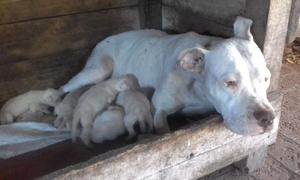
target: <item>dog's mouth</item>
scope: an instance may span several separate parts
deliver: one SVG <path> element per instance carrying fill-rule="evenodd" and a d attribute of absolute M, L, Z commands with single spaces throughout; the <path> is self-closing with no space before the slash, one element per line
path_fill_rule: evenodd
<path fill-rule="evenodd" d="M 252 136 L 259 135 L 270 132 L 273 129 L 274 125 L 272 124 L 268 126 L 263 126 L 259 125 L 256 121 L 249 122 L 251 123 L 246 123 L 242 126 L 236 127 L 230 123 L 226 123 L 225 119 L 224 121 L 224 124 L 226 128 L 235 133 L 241 135 L 248 135 Z"/>

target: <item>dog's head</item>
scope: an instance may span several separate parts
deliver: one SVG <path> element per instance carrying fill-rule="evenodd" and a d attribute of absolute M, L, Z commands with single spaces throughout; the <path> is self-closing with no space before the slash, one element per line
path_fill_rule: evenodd
<path fill-rule="evenodd" d="M 227 39 L 208 50 L 198 47 L 186 50 L 180 56 L 179 63 L 182 68 L 193 73 L 198 74 L 199 78 L 203 85 L 203 90 L 208 99 L 218 112 L 222 114 L 226 127 L 239 134 L 243 134 L 254 135 L 266 132 L 272 128 L 273 122 L 275 117 L 273 108 L 267 98 L 267 88 L 269 87 L 271 74 L 266 65 L 264 57 L 261 51 L 254 41 L 250 29 L 252 24 L 251 20 L 242 17 L 238 17 L 235 22 L 234 27 L 234 37 Z"/>
<path fill-rule="evenodd" d="M 55 107 L 60 101 L 61 103 L 63 92 L 60 90 L 58 90 L 50 88 L 45 90 L 44 90 L 42 99 L 43 103 L 47 104 L 47 105 Z"/>
<path fill-rule="evenodd" d="M 118 78 L 118 80 L 116 86 L 116 90 L 120 92 L 121 91 L 123 91 L 131 89 L 136 89 L 140 87 L 138 80 L 135 75 L 131 74 L 127 74 L 125 75 L 124 75 Z"/>

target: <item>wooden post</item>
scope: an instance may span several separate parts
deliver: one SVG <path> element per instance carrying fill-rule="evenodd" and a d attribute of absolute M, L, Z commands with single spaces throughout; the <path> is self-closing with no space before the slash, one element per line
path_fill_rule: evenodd
<path fill-rule="evenodd" d="M 162 0 L 139 0 L 139 4 L 140 20 L 140 24 L 142 29 L 148 28 L 157 29 L 162 29 Z"/>
<path fill-rule="evenodd" d="M 241 172 L 245 173 L 250 174 L 254 172 L 260 168 L 264 165 L 267 154 L 268 146 L 264 146 L 262 147 L 258 147 L 260 148 L 256 149 L 252 152 L 244 159 L 236 163 L 234 163 L 234 166 L 238 168 Z"/>

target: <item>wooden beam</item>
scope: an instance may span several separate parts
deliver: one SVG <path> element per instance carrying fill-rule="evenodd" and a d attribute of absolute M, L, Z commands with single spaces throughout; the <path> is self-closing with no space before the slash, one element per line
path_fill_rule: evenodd
<path fill-rule="evenodd" d="M 33 59 L 36 59 L 69 50 L 76 50 L 89 47 L 94 46 L 101 40 L 110 35 L 134 29 L 139 29 L 139 16 L 137 7 L 130 8 L 114 9 L 95 12 L 44 19 L 0 26 L 0 37 L 1 41 L 0 46 L 0 64 L 9 64 L 18 61 Z"/>
<path fill-rule="evenodd" d="M 106 9 L 118 8 L 123 7 L 133 6 L 138 4 L 137 0 L 83 0 L 85 1 L 79 0 L 53 0 L 49 1 L 45 0 L 17 0 L 19 1 L 11 0 L 0 0 L 0 24 L 10 24 L 23 21 L 29 21 L 29 20 L 45 18 L 50 17 L 54 17 L 66 15 L 86 12 L 91 11 L 96 11 Z"/>
<path fill-rule="evenodd" d="M 68 51 L 62 52 L 58 54 L 41 58 L 17 62 L 9 65 L 0 65 L 0 107 L 8 99 L 17 95 L 34 89 L 57 88 L 68 81 L 70 78 L 80 71 L 84 64 L 91 51 L 90 49 L 79 49 L 81 50 Z"/>

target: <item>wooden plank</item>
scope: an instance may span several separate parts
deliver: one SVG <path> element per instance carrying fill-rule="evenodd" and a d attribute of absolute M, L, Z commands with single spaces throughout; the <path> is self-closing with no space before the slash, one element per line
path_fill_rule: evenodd
<path fill-rule="evenodd" d="M 141 27 L 142 28 L 162 29 L 162 0 L 139 0 L 140 13 L 140 17 Z"/>
<path fill-rule="evenodd" d="M 238 162 L 233 164 L 234 166 L 235 167 L 239 169 L 242 173 L 248 174 L 252 174 L 256 171 L 264 166 L 266 158 L 267 158 L 268 146 L 261 146 L 255 149 L 248 155 L 249 156 Z"/>
<path fill-rule="evenodd" d="M 195 17 L 192 19 L 188 19 L 186 20 L 196 21 L 203 16 L 221 24 L 228 24 L 232 21 L 229 19 L 237 17 L 235 16 L 241 14 L 244 12 L 246 4 L 246 0 L 209 0 L 211 1 L 203 0 L 188 0 L 184 1 L 178 0 L 163 0 L 163 5 L 177 9 L 180 8 L 180 9 L 184 9 L 187 11 L 191 11 L 196 13 L 200 16 Z"/>
<path fill-rule="evenodd" d="M 225 128 L 219 117 L 213 117 L 208 121 L 204 123 L 199 122 L 179 131 L 159 137 L 148 139 L 141 141 L 137 144 L 103 154 L 96 157 L 86 162 L 71 166 L 46 176 L 42 179 L 135 179 L 195 179 L 228 165 L 245 157 L 254 149 L 274 143 L 277 136 L 280 112 L 280 108 L 282 97 L 278 94 L 273 94 L 272 98 L 272 102 L 277 114 L 275 123 L 275 127 L 270 133 L 254 136 L 243 136 L 235 134 Z"/>
<path fill-rule="evenodd" d="M 139 28 L 139 24 L 138 7 L 134 7 L 128 8 L 107 10 L 95 12 L 51 18 L 25 22 L 0 26 L 0 37 L 1 41 L 0 46 L 0 64 L 5 64 L 17 61 L 32 59 L 58 53 L 67 50 L 74 50 L 93 46 L 98 42 L 107 36 L 125 31 Z"/>
<path fill-rule="evenodd" d="M 272 75 L 272 79 L 271 84 L 269 90 L 274 91 L 278 89 L 281 68 L 283 53 L 285 45 L 288 25 L 292 0 L 280 1 L 282 0 L 269 0 L 270 2 L 267 25 L 265 40 L 263 50 L 267 63 L 267 64 L 271 71 Z"/>
<path fill-rule="evenodd" d="M 232 35 L 232 25 L 234 21 L 236 16 L 243 14 L 246 4 L 246 0 L 214 0 L 210 1 L 202 0 L 189 0 L 185 1 L 175 0 L 163 0 L 163 18 L 162 23 L 163 29 L 170 30 L 174 30 L 177 32 L 195 31 L 195 32 L 215 35 L 228 37 Z"/>
<path fill-rule="evenodd" d="M 246 3 L 245 13 L 244 16 L 249 18 L 253 20 L 252 31 L 254 38 L 255 41 L 262 50 L 263 48 L 265 38 L 267 26 L 268 15 L 269 11 L 270 1 L 268 0 L 264 1 L 258 0 L 247 0 Z M 258 5 L 259 3 L 259 7 Z"/>
<path fill-rule="evenodd" d="M 136 5 L 138 0 L 83 0 L 85 1 L 79 0 L 50 0 L 52 1 L 44 0 L 0 0 L 0 24 L 4 24 L 17 22 L 48 17 L 58 16 L 85 12 L 89 11 L 93 11 L 103 9 L 115 8 L 131 6 Z"/>
<path fill-rule="evenodd" d="M 43 89 L 51 87 L 53 88 L 57 88 L 64 83 L 65 83 L 74 75 L 81 70 L 86 61 L 86 59 L 89 55 L 91 51 L 90 49 L 81 49 L 76 51 L 67 51 L 60 54 L 55 54 L 55 55 L 42 58 L 19 62 L 8 65 L 0 65 L 0 108 L 6 100 L 19 94 L 23 93 L 32 89 Z"/>
<path fill-rule="evenodd" d="M 102 144 L 97 145 L 92 149 L 88 149 L 82 144 L 78 142 L 76 143 L 72 143 L 71 140 L 67 140 L 36 151 L 31 152 L 5 160 L 0 160 L 0 180 L 20 179 L 25 180 L 34 179 L 41 176 L 52 172 L 70 165 L 85 161 L 96 155 L 106 152 L 113 149 L 116 149 L 129 144 L 133 141 L 126 141 L 125 137 L 121 138 L 115 141 L 111 142 L 106 142 Z"/>

